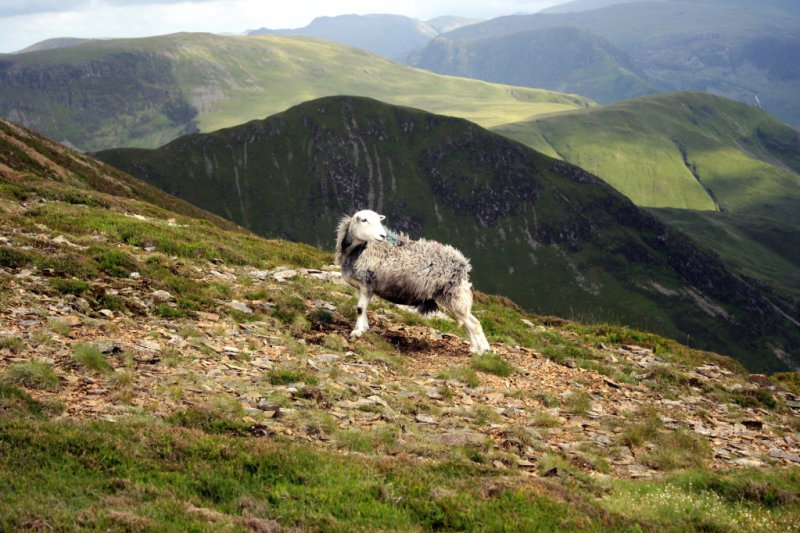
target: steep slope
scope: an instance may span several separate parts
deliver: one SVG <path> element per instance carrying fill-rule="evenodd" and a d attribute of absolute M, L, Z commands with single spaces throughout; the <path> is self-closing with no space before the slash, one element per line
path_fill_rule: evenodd
<path fill-rule="evenodd" d="M 412 65 L 439 73 L 507 83 L 514 85 L 543 88 L 584 95 L 601 103 L 617 101 L 655 92 L 655 87 L 646 80 L 646 76 L 635 67 L 625 53 L 616 48 L 607 41 L 587 31 L 566 27 L 522 31 L 507 35 L 467 41 L 436 39 L 409 60 Z"/>
<path fill-rule="evenodd" d="M 50 156 L 53 144 L 16 128 L 7 136 L 31 158 L 7 159 L 9 172 L 27 177 L 24 184 L 0 175 L 0 477 L 4 483 L 0 506 L 0 530 L 207 531 L 407 531 L 473 529 L 528 531 L 695 530 L 789 531 L 800 519 L 800 475 L 796 447 L 800 401 L 797 375 L 750 375 L 731 359 L 692 350 L 658 336 L 609 325 L 593 327 L 525 313 L 505 299 L 478 294 L 476 309 L 498 354 L 471 358 L 456 323 L 442 318 L 425 319 L 392 305 L 375 302 L 372 334 L 349 340 L 356 302 L 326 253 L 305 246 L 232 231 L 137 200 L 56 179 L 64 166 Z M 84 171 L 102 176 L 107 166 L 61 147 L 60 156 L 88 163 Z"/>
<path fill-rule="evenodd" d="M 710 92 L 748 103 L 755 103 L 757 96 L 765 109 L 796 127 L 800 126 L 800 89 L 798 42 L 800 35 L 800 14 L 780 8 L 780 3 L 754 6 L 751 2 L 682 2 L 656 1 L 623 3 L 602 8 L 572 13 L 501 17 L 446 33 L 437 37 L 437 47 L 443 40 L 455 42 L 450 47 L 471 45 L 472 49 L 503 36 L 548 28 L 569 27 L 585 30 L 605 39 L 628 55 L 637 69 L 646 73 L 646 81 L 665 91 L 689 90 Z M 539 50 L 542 55 L 559 57 L 560 51 L 558 45 Z"/>
<path fill-rule="evenodd" d="M 62 190 L 71 191 L 63 201 L 73 201 L 77 204 L 92 204 L 95 200 L 84 191 L 91 191 L 139 200 L 180 215 L 207 220 L 223 228 L 231 230 L 238 228 L 235 224 L 176 197 L 88 156 L 76 152 L 40 136 L 16 124 L 0 119 L 0 177 L 5 182 L 14 184 L 13 188 L 24 198 L 27 189 L 35 190 L 35 183 L 43 178 L 53 189 L 58 183 Z"/>
<path fill-rule="evenodd" d="M 689 240 L 640 210 L 604 183 L 574 166 L 551 159 L 468 122 L 364 99 L 340 97 L 308 102 L 268 119 L 204 135 L 189 135 L 156 150 L 112 150 L 97 154 L 100 158 L 184 199 L 229 218 L 258 233 L 331 247 L 331 229 L 341 215 L 368 206 L 386 214 L 389 226 L 451 243 L 464 250 L 473 262 L 475 283 L 481 290 L 508 295 L 522 305 L 537 312 L 638 325 L 735 356 L 753 368 L 776 369 L 796 364 L 799 341 L 794 319 L 798 310 L 761 286 L 729 273 L 718 259 L 700 252 Z"/>
<path fill-rule="evenodd" d="M 663 208 L 647 210 L 666 223 L 691 236 L 698 244 L 722 257 L 731 269 L 774 287 L 796 301 L 800 299 L 800 226 L 764 217 L 722 212 Z"/>
<path fill-rule="evenodd" d="M 736 271 L 782 289 L 796 299 L 800 296 L 800 260 L 794 248 L 800 243 L 800 134 L 757 108 L 717 97 L 698 93 L 680 93 L 647 97 L 603 108 L 598 114 L 571 114 L 499 128 L 500 133 L 587 169 L 605 180 L 640 206 L 671 208 L 654 210 L 655 215 L 690 235 L 706 248 L 723 257 Z"/>
<path fill-rule="evenodd" d="M 310 98 L 340 94 L 363 95 L 469 119 L 488 126 L 529 118 L 547 112 L 573 109 L 591 104 L 586 98 L 441 76 L 410 68 L 360 50 L 318 40 L 273 36 L 247 37 L 227 37 L 204 34 L 178 34 L 151 38 L 97 41 L 62 49 L 3 56 L 0 61 L 0 115 L 84 150 L 123 146 L 155 147 L 187 132 L 212 130 L 271 115 Z"/>
<path fill-rule="evenodd" d="M 646 97 L 585 112 L 565 114 L 497 128 L 498 132 L 561 158 L 596 174 L 641 206 L 715 210 L 761 216 L 796 225 L 800 224 L 800 134 L 758 108 L 711 95 L 698 93 L 674 93 Z"/>

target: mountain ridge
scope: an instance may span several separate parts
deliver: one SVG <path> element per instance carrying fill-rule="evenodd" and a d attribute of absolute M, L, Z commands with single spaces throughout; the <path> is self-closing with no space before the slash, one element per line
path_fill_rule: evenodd
<path fill-rule="evenodd" d="M 646 73 L 646 81 L 662 92 L 701 91 L 716 94 L 747 103 L 755 103 L 757 96 L 764 108 L 795 127 L 800 126 L 800 103 L 795 97 L 798 92 L 797 48 L 800 35 L 800 17 L 796 12 L 774 9 L 755 9 L 749 4 L 736 3 L 678 2 L 659 1 L 615 4 L 598 9 L 571 13 L 504 16 L 437 36 L 436 47 L 451 41 L 450 47 L 479 49 L 482 43 L 490 43 L 519 32 L 567 26 L 593 33 L 628 54 L 638 69 Z M 453 70 L 448 58 L 424 66 L 436 71 Z M 558 42 L 540 51 L 545 55 L 559 56 Z M 518 57 L 517 70 L 527 69 L 524 57 Z M 620 91 L 613 101 L 624 100 L 628 95 Z M 475 71 L 473 75 L 481 79 L 487 73 Z M 504 54 L 514 58 L 514 49 L 510 48 Z M 424 49 L 417 57 L 426 55 Z"/>
<path fill-rule="evenodd" d="M 0 63 L 0 115 L 83 150 L 125 146 L 157 147 L 180 135 L 197 131 L 210 131 L 276 113 L 308 99 L 335 94 L 359 94 L 467 118 L 489 126 L 539 114 L 593 104 L 585 97 L 442 76 L 405 66 L 364 51 L 324 41 L 297 37 L 263 36 L 222 36 L 184 33 L 149 38 L 96 41 L 66 48 L 5 56 Z"/>
<path fill-rule="evenodd" d="M 428 21 L 424 21 L 401 15 L 385 14 L 371 14 L 361 15 L 351 14 L 334 16 L 318 17 L 304 27 L 289 29 L 273 29 L 263 28 L 247 31 L 247 35 L 265 35 L 269 34 L 314 37 L 364 49 L 391 59 L 402 60 L 412 51 L 423 46 L 440 33 L 453 30 L 466 25 L 478 22 L 480 20 L 453 16 L 442 16 Z"/>

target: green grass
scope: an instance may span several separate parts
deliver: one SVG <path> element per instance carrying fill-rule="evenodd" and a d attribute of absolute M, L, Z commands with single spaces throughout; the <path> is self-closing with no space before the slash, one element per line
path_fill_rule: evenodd
<path fill-rule="evenodd" d="M 651 408 L 643 407 L 623 429 L 620 435 L 622 443 L 627 446 L 634 447 L 642 446 L 646 442 L 655 440 L 663 426 L 663 423 L 655 410 Z"/>
<path fill-rule="evenodd" d="M 500 133 L 527 143 L 534 149 L 544 149 L 599 176 L 640 206 L 716 211 L 721 208 L 730 212 L 765 216 L 779 222 L 800 223 L 797 207 L 800 203 L 797 185 L 800 180 L 800 161 L 786 142 L 793 134 L 790 128 L 757 108 L 715 96 L 698 93 L 676 93 L 645 97 L 609 106 L 553 116 L 497 129 Z"/>
<path fill-rule="evenodd" d="M 567 413 L 578 415 L 586 415 L 591 407 L 592 400 L 589 394 L 584 391 L 578 390 L 573 390 L 564 397 L 563 406 Z"/>
<path fill-rule="evenodd" d="M 462 366 L 454 366 L 440 372 L 437 376 L 439 379 L 450 380 L 454 380 L 460 382 L 469 387 L 474 388 L 480 386 L 480 380 L 473 368 Z"/>
<path fill-rule="evenodd" d="M 655 447 L 643 456 L 642 461 L 645 465 L 655 469 L 668 471 L 672 470 L 703 467 L 711 457 L 711 447 L 704 437 L 691 430 L 680 429 L 680 430 L 658 432 L 654 439 Z"/>
<path fill-rule="evenodd" d="M 86 281 L 75 279 L 53 278 L 49 280 L 52 287 L 57 291 L 63 294 L 67 294 L 80 295 L 90 290 L 91 286 Z"/>
<path fill-rule="evenodd" d="M 94 345 L 79 343 L 73 347 L 73 358 L 82 367 L 92 371 L 98 372 L 102 374 L 107 374 L 113 372 L 113 368 L 101 351 Z"/>
<path fill-rule="evenodd" d="M 17 385 L 29 388 L 51 391 L 58 391 L 60 387 L 59 379 L 51 364 L 39 361 L 24 361 L 11 364 L 0 376 L 0 381 Z"/>
<path fill-rule="evenodd" d="M 282 368 L 280 369 L 274 369 L 267 372 L 266 377 L 267 382 L 273 385 L 286 385 L 301 382 L 310 385 L 314 385 L 318 384 L 319 380 L 316 376 L 306 371 L 286 368 Z"/>
<path fill-rule="evenodd" d="M 480 372 L 497 375 L 503 377 L 507 377 L 514 373 L 515 367 L 501 358 L 501 357 L 495 354 L 483 354 L 471 357 L 470 367 L 475 370 Z"/>
<path fill-rule="evenodd" d="M 645 482 L 618 482 L 616 490 L 603 499 L 603 506 L 615 515 L 631 519 L 639 518 L 653 530 L 674 532 L 685 531 L 748 531 L 768 533 L 779 531 L 790 531 L 797 525 L 800 509 L 800 473 L 797 469 L 777 470 L 746 470 L 728 473 L 697 470 L 672 475 L 664 479 Z"/>
<path fill-rule="evenodd" d="M 531 488 L 522 483 L 500 483 L 491 491 L 482 489 L 487 467 L 468 461 L 421 464 L 390 459 L 377 461 L 356 456 L 342 457 L 299 444 L 205 433 L 152 422 L 100 423 L 46 422 L 0 419 L 0 473 L 5 481 L 4 497 L 0 501 L 0 529 L 19 529 L 31 524 L 55 524 L 68 529 L 122 529 L 140 527 L 156 530 L 222 529 L 245 530 L 250 525 L 277 521 L 281 526 L 330 531 L 379 530 L 407 531 L 432 530 L 496 531 L 517 530 L 556 531 L 579 528 L 598 530 L 624 524 L 588 504 L 576 507 L 561 497 L 558 492 Z"/>
<path fill-rule="evenodd" d="M 18 353 L 22 351 L 25 347 L 25 343 L 21 337 L 14 335 L 2 335 L 0 338 L 0 349 L 6 349 L 13 353 Z"/>
<path fill-rule="evenodd" d="M 63 410 L 63 406 L 60 402 L 52 400 L 37 400 L 33 398 L 25 391 L 0 379 L 0 411 L 8 417 L 4 420 L 10 421 L 12 416 L 23 418 L 44 418 L 60 414 Z M 0 457 L 2 457 L 2 448 L 0 448 Z"/>

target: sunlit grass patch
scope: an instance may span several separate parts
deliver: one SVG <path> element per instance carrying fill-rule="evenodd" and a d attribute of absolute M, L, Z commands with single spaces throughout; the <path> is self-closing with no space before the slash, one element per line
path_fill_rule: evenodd
<path fill-rule="evenodd" d="M 97 346 L 83 343 L 78 343 L 73 348 L 73 359 L 84 368 L 101 373 L 106 374 L 113 372 L 113 368 L 106 358 Z"/>
<path fill-rule="evenodd" d="M 67 294 L 80 295 L 89 291 L 91 287 L 89 283 L 83 280 L 77 279 L 51 278 L 49 281 L 50 285 L 57 291 L 63 294 Z"/>
<path fill-rule="evenodd" d="M 287 385 L 295 383 L 304 383 L 308 385 L 316 385 L 319 381 L 318 377 L 304 370 L 287 368 L 276 368 L 267 372 L 266 377 L 267 382 L 272 385 Z"/>
<path fill-rule="evenodd" d="M 548 413 L 543 412 L 539 412 L 534 415 L 530 422 L 533 426 L 540 427 L 549 428 L 556 427 L 560 427 L 562 423 L 559 417 Z"/>
<path fill-rule="evenodd" d="M 671 470 L 704 466 L 711 456 L 711 448 L 707 440 L 702 436 L 691 430 L 679 429 L 679 430 L 659 432 L 654 440 L 655 447 L 647 452 L 641 459 L 644 464 L 652 468 L 663 470 Z"/>
<path fill-rule="evenodd" d="M 52 332 L 63 337 L 69 336 L 71 332 L 70 326 L 64 322 L 58 319 L 50 319 L 47 323 L 47 328 Z"/>
<path fill-rule="evenodd" d="M 603 500 L 603 506 L 612 512 L 631 518 L 637 517 L 651 524 L 654 529 L 665 531 L 746 531 L 770 533 L 780 531 L 793 531 L 800 518 L 800 474 L 797 469 L 786 471 L 746 471 L 719 473 L 702 470 L 694 470 L 672 476 L 659 481 L 639 482 L 619 481 L 614 483 L 615 487 Z"/>
<path fill-rule="evenodd" d="M 654 440 L 658 435 L 664 425 L 655 409 L 643 406 L 622 429 L 620 436 L 622 443 L 627 446 L 642 446 L 645 442 Z"/>
<path fill-rule="evenodd" d="M 483 354 L 481 355 L 472 356 L 470 364 L 471 368 L 478 371 L 503 377 L 508 377 L 516 370 L 514 366 L 509 363 L 496 354 Z"/>
<path fill-rule="evenodd" d="M 6 349 L 14 353 L 19 353 L 24 349 L 25 345 L 23 339 L 16 335 L 0 335 L 0 349 Z"/>
<path fill-rule="evenodd" d="M 60 402 L 53 400 L 40 401 L 33 398 L 25 391 L 14 385 L 0 380 L 0 412 L 9 417 L 13 415 L 18 416 L 50 416 L 60 414 L 63 410 L 63 406 Z M 0 443 L 3 441 L 0 436 Z"/>
<path fill-rule="evenodd" d="M 33 264 L 36 256 L 31 252 L 3 246 L 4 247 L 0 247 L 0 267 L 13 268 L 19 268 Z"/>
<path fill-rule="evenodd" d="M 400 445 L 397 440 L 400 430 L 396 426 L 390 425 L 385 426 L 372 429 L 350 429 L 338 431 L 335 435 L 335 439 L 338 445 L 349 450 L 364 453 L 390 453 L 399 449 Z"/>
<path fill-rule="evenodd" d="M 40 361 L 22 361 L 10 365 L 0 376 L 0 382 L 5 382 L 14 384 L 29 388 L 52 391 L 56 391 L 60 389 L 59 379 L 51 364 Z"/>
<path fill-rule="evenodd" d="M 480 380 L 474 369 L 466 366 L 453 366 L 439 372 L 437 376 L 439 379 L 452 380 L 460 382 L 469 387 L 473 388 L 480 385 Z"/>
<path fill-rule="evenodd" d="M 563 406 L 566 412 L 576 415 L 583 415 L 587 414 L 591 406 L 592 402 L 591 396 L 583 390 L 573 390 L 566 395 L 563 400 Z"/>
<path fill-rule="evenodd" d="M 597 516 L 590 503 L 578 506 L 510 478 L 492 482 L 493 469 L 485 464 L 491 459 L 475 448 L 473 460 L 457 459 L 420 462 L 358 454 L 342 456 L 299 444 L 237 436 L 242 428 L 225 416 L 226 424 L 215 425 L 220 415 L 212 410 L 208 413 L 184 413 L 166 420 L 179 426 L 147 421 L 91 422 L 81 423 L 66 421 L 42 423 L 0 418 L 0 446 L 14 450 L 13 460 L 0 461 L 0 475 L 8 482 L 0 503 L 0 530 L 19 530 L 32 521 L 95 529 L 121 529 L 123 525 L 109 509 L 109 501 L 113 501 L 113 512 L 141 518 L 154 530 L 202 530 L 219 528 L 221 524 L 232 530 L 245 529 L 260 520 L 284 527 L 311 530 L 368 531 L 473 530 L 478 523 L 483 530 L 546 531 L 589 529 Z M 368 433 L 366 443 L 359 439 L 344 442 L 357 449 L 394 449 L 398 428 L 388 426 Z M 188 513 L 188 507 L 207 509 L 206 513 Z"/>

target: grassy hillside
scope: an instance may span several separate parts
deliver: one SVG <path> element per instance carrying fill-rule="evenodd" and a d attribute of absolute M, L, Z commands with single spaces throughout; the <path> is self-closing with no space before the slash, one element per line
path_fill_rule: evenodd
<path fill-rule="evenodd" d="M 795 251 L 800 239 L 800 134 L 757 108 L 717 97 L 695 93 L 678 93 L 647 97 L 599 109 L 594 113 L 574 113 L 498 128 L 498 132 L 587 169 L 605 180 L 640 206 L 663 208 L 653 211 L 659 218 L 690 235 L 706 249 L 721 256 L 736 271 L 787 291 L 797 298 L 800 278 L 800 258 Z"/>
<path fill-rule="evenodd" d="M 727 271 L 719 259 L 702 253 L 685 237 L 635 208 L 627 199 L 583 170 L 550 158 L 468 122 L 349 96 L 311 101 L 276 116 L 208 134 L 186 136 L 156 150 L 110 150 L 98 154 L 102 159 L 186 200 L 228 218 L 260 234 L 296 240 L 331 249 L 332 229 L 341 215 L 368 206 L 386 214 L 388 226 L 455 244 L 471 257 L 477 286 L 484 291 L 507 295 L 526 308 L 547 314 L 636 325 L 740 358 L 753 368 L 780 368 L 787 364 L 776 357 L 776 342 L 785 353 L 796 354 L 800 340 L 789 316 L 797 315 L 795 304 Z M 755 309 L 764 321 L 752 318 Z"/>
<path fill-rule="evenodd" d="M 741 273 L 792 293 L 796 299 L 800 296 L 800 231 L 796 225 L 760 217 L 711 211 L 699 211 L 680 209 L 649 209 L 649 211 L 665 222 L 689 235 L 707 249 L 715 251 Z"/>
<path fill-rule="evenodd" d="M 675 93 L 646 97 L 586 112 L 565 114 L 497 128 L 498 132 L 579 166 L 599 176 L 641 206 L 727 211 L 733 213 L 756 215 L 796 224 L 800 223 L 800 134 L 759 109 L 722 98 L 698 93 Z"/>
<path fill-rule="evenodd" d="M 507 35 L 471 40 L 434 39 L 429 45 L 414 54 L 408 62 L 412 65 L 439 73 L 473 78 L 522 86 L 542 88 L 583 95 L 602 103 L 614 102 L 655 92 L 655 88 L 623 52 L 604 39 L 586 31 L 567 27 L 559 27 L 538 30 L 522 31 Z"/>
<path fill-rule="evenodd" d="M 661 91 L 704 91 L 752 104 L 757 95 L 766 110 L 796 127 L 800 127 L 800 72 L 798 48 L 800 44 L 800 12 L 778 8 L 790 2 L 772 2 L 767 6 L 760 4 L 756 10 L 751 2 L 698 2 L 631 2 L 575 13 L 527 15 L 501 17 L 446 33 L 437 38 L 436 46 L 449 41 L 452 48 L 470 48 L 479 59 L 481 45 L 521 32 L 539 31 L 548 28 L 574 28 L 586 31 L 606 40 L 629 56 L 638 71 L 646 72 L 646 81 Z M 554 40 L 551 46 L 538 50 L 539 55 L 555 58 L 562 57 L 562 44 Z M 525 69 L 525 58 L 521 54 L 516 61 L 520 69 Z M 505 52 L 513 58 L 514 48 Z M 622 93 L 616 100 L 625 99 Z"/>
<path fill-rule="evenodd" d="M 2 159 L 0 179 L 0 296 L 3 320 L 0 342 L 0 530 L 249 531 L 317 530 L 628 531 L 743 530 L 769 533 L 791 529 L 800 519 L 800 477 L 792 442 L 798 438 L 798 375 L 750 376 L 736 362 L 639 331 L 608 325 L 589 326 L 525 313 L 504 298 L 478 294 L 476 310 L 497 353 L 471 359 L 460 328 L 445 318 L 424 319 L 390 304 L 375 302 L 372 333 L 354 341 L 346 338 L 355 317 L 355 297 L 329 265 L 330 254 L 299 244 L 265 239 L 188 216 L 94 185 L 135 181 L 93 160 L 5 124 L 4 139 L 29 156 Z M 65 161 L 72 161 L 75 181 L 61 179 Z"/>
<path fill-rule="evenodd" d="M 318 40 L 273 36 L 227 37 L 204 34 L 177 34 L 160 37 L 95 41 L 64 48 L 4 56 L 0 62 L 0 115 L 32 128 L 52 138 L 88 150 L 124 146 L 155 147 L 190 131 L 210 131 L 274 114 L 303 101 L 327 95 L 348 94 L 370 96 L 401 105 L 408 105 L 463 118 L 488 126 L 531 118 L 540 114 L 590 106 L 588 99 L 546 91 L 513 87 L 436 75 L 404 66 L 364 51 Z"/>

